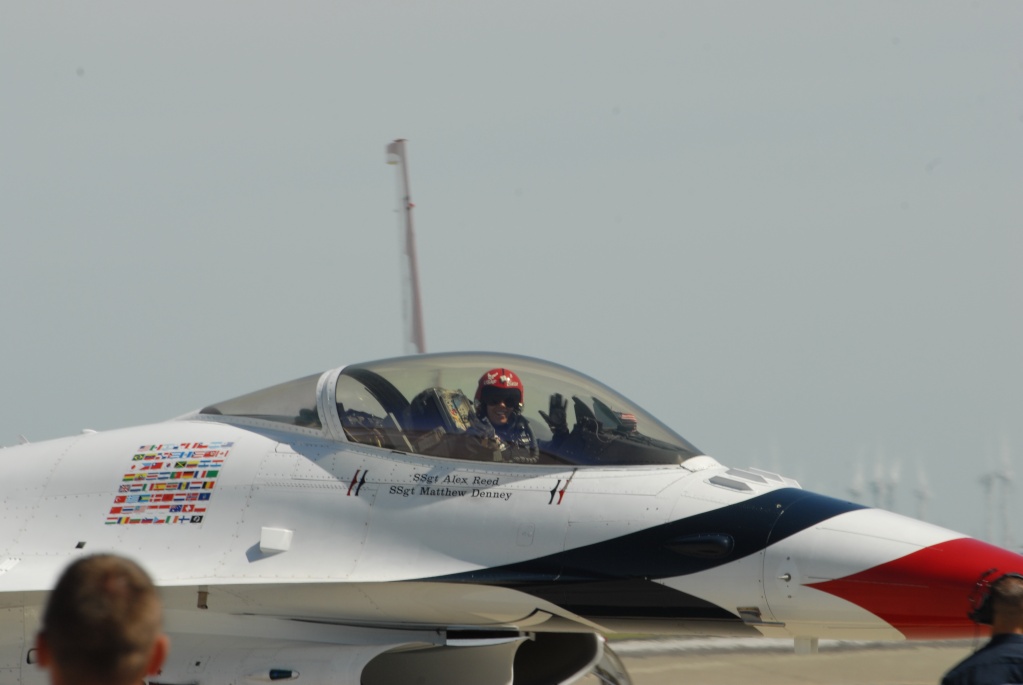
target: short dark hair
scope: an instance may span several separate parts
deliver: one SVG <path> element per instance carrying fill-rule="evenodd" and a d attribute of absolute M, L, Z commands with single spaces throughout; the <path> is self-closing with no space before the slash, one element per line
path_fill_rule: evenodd
<path fill-rule="evenodd" d="M 161 631 L 162 609 L 159 596 L 148 574 L 134 562 L 112 554 L 99 554 L 80 558 L 65 569 L 49 599 L 43 617 L 42 633 L 55 665 L 75 682 L 99 682 L 114 683 L 131 682 L 145 671 L 154 644 Z"/>
<path fill-rule="evenodd" d="M 990 588 L 990 594 L 993 610 L 1000 616 L 1012 616 L 1023 623 L 1023 577 L 1016 574 L 1009 574 L 995 581 Z"/>

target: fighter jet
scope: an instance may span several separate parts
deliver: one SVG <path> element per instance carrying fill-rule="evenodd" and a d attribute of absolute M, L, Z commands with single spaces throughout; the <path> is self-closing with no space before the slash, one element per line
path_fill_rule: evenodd
<path fill-rule="evenodd" d="M 215 685 L 293 681 L 314 685 L 571 683 L 596 668 L 606 683 L 629 681 L 603 639 L 615 632 L 786 637 L 811 652 L 819 639 L 904 640 L 975 636 L 970 597 L 992 570 L 1022 571 L 1023 557 L 964 535 L 900 515 L 803 490 L 794 480 L 761 469 L 726 467 L 614 390 L 563 365 L 496 352 L 420 355 L 349 365 L 222 401 L 166 422 L 10 447 L 0 451 L 3 512 L 0 522 L 0 683 L 44 683 L 32 647 L 42 605 L 64 566 L 82 554 L 111 551 L 135 558 L 153 575 L 164 596 L 172 653 L 153 684 Z"/>

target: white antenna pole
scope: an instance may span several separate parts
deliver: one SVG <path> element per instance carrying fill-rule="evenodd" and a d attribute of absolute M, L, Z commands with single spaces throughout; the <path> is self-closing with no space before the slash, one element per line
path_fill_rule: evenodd
<path fill-rule="evenodd" d="M 915 490 L 915 494 L 917 498 L 917 518 L 923 521 L 927 521 L 927 509 L 928 501 L 933 497 L 929 484 L 926 472 L 919 458 L 917 458 L 917 486 Z"/>
<path fill-rule="evenodd" d="M 864 493 L 864 484 L 863 465 L 861 460 L 858 457 L 855 463 L 855 469 L 853 477 L 848 487 L 848 491 L 854 501 L 858 502 Z"/>
<path fill-rule="evenodd" d="M 398 139 L 387 145 L 387 163 L 399 165 L 399 189 L 404 221 L 405 243 L 405 252 L 408 260 L 409 278 L 409 287 L 406 293 L 408 308 L 406 346 L 411 345 L 415 353 L 424 353 L 426 349 L 415 242 L 412 215 L 413 203 L 411 202 L 405 139 Z"/>
<path fill-rule="evenodd" d="M 995 484 L 996 472 L 992 471 L 981 475 L 979 481 L 984 491 L 985 509 L 985 541 L 994 542 L 994 503 L 992 497 Z"/>
<path fill-rule="evenodd" d="M 1007 437 L 1003 435 L 1001 450 L 1001 466 L 998 472 L 998 476 L 1001 492 L 999 507 L 1003 535 L 1002 546 L 1010 548 L 1013 543 L 1010 525 L 1009 505 L 1011 501 L 1013 475 L 1012 471 L 1010 449 Z"/>
<path fill-rule="evenodd" d="M 880 448 L 877 453 L 873 476 L 869 483 L 869 487 L 873 496 L 873 506 L 876 508 L 883 508 L 884 506 L 886 487 L 882 461 L 884 457 Z"/>
<path fill-rule="evenodd" d="M 901 461 L 896 458 L 889 466 L 889 475 L 885 482 L 886 490 L 886 510 L 894 512 L 896 507 L 896 496 L 901 474 Z"/>

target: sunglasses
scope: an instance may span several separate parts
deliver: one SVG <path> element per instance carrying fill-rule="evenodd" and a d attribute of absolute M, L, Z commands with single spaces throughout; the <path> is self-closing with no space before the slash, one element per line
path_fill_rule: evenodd
<path fill-rule="evenodd" d="M 515 392 L 511 392 L 507 393 L 500 393 L 486 394 L 483 399 L 486 405 L 491 405 L 503 404 L 507 407 L 516 407 L 520 402 L 520 395 Z"/>

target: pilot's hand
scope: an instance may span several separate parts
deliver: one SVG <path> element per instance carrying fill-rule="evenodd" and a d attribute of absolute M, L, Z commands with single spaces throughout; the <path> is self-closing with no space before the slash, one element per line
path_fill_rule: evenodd
<path fill-rule="evenodd" d="M 470 424 L 465 431 L 466 435 L 473 437 L 483 442 L 497 438 L 495 430 L 491 424 L 480 420 L 472 413 L 469 418 Z"/>
<path fill-rule="evenodd" d="M 549 414 L 541 410 L 538 412 L 555 434 L 568 432 L 567 421 L 567 406 L 568 402 L 559 393 L 555 393 L 550 396 L 549 409 Z"/>

